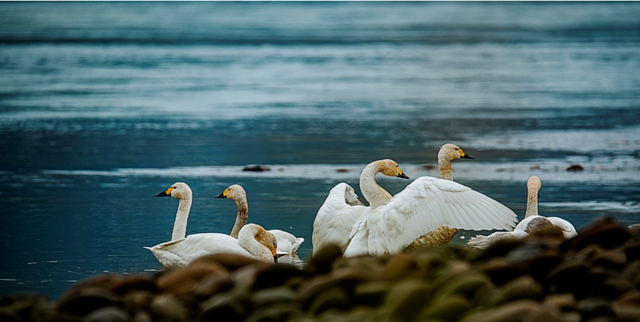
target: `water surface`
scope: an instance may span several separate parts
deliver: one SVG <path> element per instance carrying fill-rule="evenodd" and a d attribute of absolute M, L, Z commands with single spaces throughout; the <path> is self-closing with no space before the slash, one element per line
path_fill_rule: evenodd
<path fill-rule="evenodd" d="M 0 295 L 36 291 L 54 299 L 75 282 L 99 273 L 138 274 L 162 269 L 145 247 L 168 241 L 178 201 L 152 197 L 176 181 L 188 182 L 195 194 L 187 233 L 231 231 L 236 209 L 231 201 L 212 198 L 234 182 L 245 186 L 250 204 L 249 220 L 271 228 L 286 229 L 306 239 L 299 252 L 303 261 L 311 250 L 312 220 L 330 188 L 342 180 L 357 188 L 359 170 L 374 159 L 394 158 L 409 176 L 438 175 L 435 167 L 438 148 L 446 142 L 456 143 L 477 159 L 458 161 L 454 166 L 454 179 L 502 202 L 523 217 L 528 176 L 541 177 L 540 213 L 564 217 L 580 228 L 602 214 L 617 217 L 624 225 L 639 222 L 640 203 L 640 3 L 111 3 L 0 3 L 0 228 Z M 409 180 L 380 178 L 380 183 L 392 193 L 400 192 Z M 268 165 L 270 172 L 250 173 L 240 170 L 248 164 Z M 581 164 L 586 170 L 578 173 L 565 171 L 571 164 Z M 461 232 L 454 242 L 461 243 L 477 232 Z"/>

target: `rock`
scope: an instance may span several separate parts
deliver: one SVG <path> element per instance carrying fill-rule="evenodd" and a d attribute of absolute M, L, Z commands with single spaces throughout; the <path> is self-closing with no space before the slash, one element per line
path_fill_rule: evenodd
<path fill-rule="evenodd" d="M 185 321 L 189 318 L 189 313 L 186 307 L 174 296 L 170 294 L 162 294 L 157 296 L 153 299 L 150 307 L 153 313 L 156 318 L 153 320 L 176 321 Z"/>
<path fill-rule="evenodd" d="M 312 302 L 309 307 L 309 312 L 314 315 L 319 315 L 325 311 L 330 309 L 335 310 L 347 310 L 351 307 L 351 302 L 349 296 L 346 291 L 342 287 L 335 286 L 324 290 L 318 294 Z"/>
<path fill-rule="evenodd" d="M 200 321 L 242 321 L 249 312 L 246 303 L 250 302 L 247 296 L 235 294 L 232 292 L 228 292 L 221 294 L 219 294 L 206 301 L 201 304 L 201 312 Z"/>
<path fill-rule="evenodd" d="M 320 249 L 312 255 L 304 269 L 305 272 L 311 275 L 324 274 L 330 272 L 334 261 L 342 257 L 343 253 L 340 247 L 334 244 L 329 244 Z"/>
<path fill-rule="evenodd" d="M 83 284 L 70 290 L 62 295 L 58 301 L 57 308 L 60 311 L 76 314 L 81 316 L 85 316 L 98 309 L 109 306 L 118 306 L 120 299 L 114 293 L 107 289 L 88 284 Z"/>
<path fill-rule="evenodd" d="M 390 320 L 409 321 L 415 318 L 429 302 L 429 288 L 425 282 L 417 280 L 406 280 L 396 284 L 388 293 L 382 309 L 383 309 Z"/>
<path fill-rule="evenodd" d="M 584 171 L 584 167 L 582 165 L 578 164 L 573 164 L 566 168 L 566 171 L 573 172 L 580 172 Z"/>
<path fill-rule="evenodd" d="M 611 249 L 619 246 L 625 243 L 630 237 L 629 229 L 619 224 L 614 218 L 608 217 L 601 217 L 586 227 L 578 231 L 578 235 L 564 242 L 560 247 L 560 250 L 577 252 L 590 245 L 597 245 L 605 249 Z"/>
<path fill-rule="evenodd" d="M 215 262 L 202 262 L 192 263 L 186 267 L 181 269 L 175 269 L 170 271 L 158 278 L 157 284 L 159 291 L 171 293 L 179 297 L 184 296 L 193 292 L 197 289 L 203 279 L 208 277 L 228 275 L 228 271 L 221 265 Z"/>
<path fill-rule="evenodd" d="M 513 280 L 501 287 L 497 289 L 491 294 L 489 302 L 493 306 L 512 301 L 526 299 L 530 299 L 538 301 L 542 300 L 543 296 L 542 287 L 531 276 L 523 275 Z"/>
<path fill-rule="evenodd" d="M 263 172 L 272 170 L 267 166 L 261 165 L 248 165 L 243 168 L 242 171 Z"/>
<path fill-rule="evenodd" d="M 472 308 L 472 304 L 465 298 L 459 295 L 454 294 L 452 295 L 446 296 L 433 301 L 420 313 L 420 320 L 430 320 L 453 321 L 459 320 L 468 310 Z"/>
<path fill-rule="evenodd" d="M 264 269 L 258 272 L 256 278 L 255 282 L 252 288 L 253 291 L 268 288 L 276 287 L 285 284 L 289 279 L 304 276 L 304 272 L 293 265 L 289 264 L 279 264 L 275 263 L 277 264 L 270 265 Z"/>
<path fill-rule="evenodd" d="M 615 318 L 616 313 L 614 311 L 612 306 L 610 302 L 602 298 L 587 298 L 579 302 L 578 306 L 582 314 L 583 321 L 587 321 L 593 319 L 597 317 L 604 317 Z"/>
<path fill-rule="evenodd" d="M 106 307 L 93 311 L 92 313 L 85 317 L 84 322 L 128 322 L 130 319 L 129 315 L 123 310 L 112 306 L 108 306 L 110 307 Z"/>
<path fill-rule="evenodd" d="M 547 322 L 562 322 L 561 318 L 549 312 L 549 314 L 544 314 L 544 319 L 541 318 L 544 311 L 543 307 L 538 302 L 531 300 L 518 300 L 520 301 L 509 302 L 499 306 L 488 308 L 484 310 L 475 312 L 467 315 L 460 321 L 465 322 L 492 322 L 494 321 L 509 322 L 532 321 L 534 317 L 536 321 Z"/>
<path fill-rule="evenodd" d="M 550 271 L 544 281 L 551 292 L 556 293 L 571 293 L 580 298 L 584 297 L 588 292 L 591 287 L 590 282 L 590 275 L 589 266 L 582 262 L 566 261 Z"/>

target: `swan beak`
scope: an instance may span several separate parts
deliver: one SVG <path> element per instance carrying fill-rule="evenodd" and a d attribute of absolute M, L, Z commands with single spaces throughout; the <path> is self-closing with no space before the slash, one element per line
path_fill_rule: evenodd
<path fill-rule="evenodd" d="M 397 177 L 406 179 L 410 179 L 410 177 L 403 173 L 401 173 L 397 175 Z"/>
<path fill-rule="evenodd" d="M 173 188 L 169 188 L 164 191 L 161 192 L 154 195 L 154 197 L 162 197 L 171 196 L 171 191 L 172 193 Z"/>
<path fill-rule="evenodd" d="M 462 157 L 460 158 L 467 159 L 475 159 L 474 157 L 468 154 L 464 154 L 460 156 Z"/>
<path fill-rule="evenodd" d="M 214 197 L 217 198 L 227 198 L 228 194 L 230 189 L 228 188 L 226 189 L 220 194 Z"/>
<path fill-rule="evenodd" d="M 274 254 L 273 259 L 274 257 L 274 262 L 276 263 L 278 262 L 278 258 L 285 256 L 287 256 L 287 254 L 279 253 L 281 254 L 275 253 Z"/>

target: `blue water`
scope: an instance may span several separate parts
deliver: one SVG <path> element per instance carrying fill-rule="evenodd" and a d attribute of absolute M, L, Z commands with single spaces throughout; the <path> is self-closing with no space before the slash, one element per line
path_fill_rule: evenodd
<path fill-rule="evenodd" d="M 234 182 L 244 185 L 249 199 L 249 221 L 290 231 L 306 239 L 299 252 L 303 261 L 311 250 L 312 222 L 329 189 L 342 180 L 357 188 L 359 170 L 374 159 L 394 158 L 409 176 L 438 175 L 435 169 L 438 147 L 451 141 L 477 158 L 454 164 L 455 180 L 497 199 L 523 216 L 527 177 L 537 175 L 541 178 L 540 213 L 562 217 L 581 227 L 600 215 L 614 216 L 624 224 L 640 222 L 640 24 L 640 3 L 351 3 L 74 3 L 0 3 L 0 295 L 35 291 L 54 299 L 75 282 L 99 273 L 136 274 L 161 270 L 161 266 L 144 247 L 168 241 L 178 201 L 152 197 L 176 181 L 188 182 L 195 194 L 187 233 L 231 231 L 236 209 L 231 201 L 212 198 Z M 405 180 L 379 178 L 380 183 L 394 194 L 408 184 Z M 273 170 L 262 173 L 241 172 L 242 166 L 263 163 Z M 586 169 L 580 173 L 566 172 L 567 166 L 578 163 Z M 454 242 L 461 243 L 477 232 L 461 232 Z"/>

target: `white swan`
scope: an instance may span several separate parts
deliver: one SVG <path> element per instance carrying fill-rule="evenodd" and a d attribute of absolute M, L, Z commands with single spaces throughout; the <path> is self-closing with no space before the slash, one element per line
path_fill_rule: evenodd
<path fill-rule="evenodd" d="M 388 159 L 371 162 L 362 171 L 360 177 L 360 188 L 365 198 L 370 203 L 369 207 L 363 205 L 359 200 L 352 187 L 343 182 L 338 184 L 331 189 L 325 201 L 318 211 L 313 224 L 312 243 L 314 252 L 329 244 L 337 244 L 344 250 L 349 242 L 349 235 L 354 224 L 362 219 L 372 209 L 387 203 L 392 198 L 391 194 L 378 185 L 375 180 L 376 173 L 381 173 L 387 176 L 394 176 L 409 179 L 402 171 L 396 162 Z"/>
<path fill-rule="evenodd" d="M 236 220 L 230 235 L 233 237 L 237 237 L 240 230 L 247 222 L 248 216 L 248 204 L 246 194 L 246 192 L 243 187 L 237 184 L 234 184 L 225 189 L 222 193 L 216 196 L 215 198 L 224 198 L 229 199 L 235 202 L 237 210 L 237 215 Z M 277 229 L 267 230 L 276 237 L 278 246 L 277 247 L 277 255 L 293 255 L 304 241 L 304 238 L 299 238 L 290 233 Z"/>
<path fill-rule="evenodd" d="M 528 194 L 525 218 L 519 222 L 513 232 L 496 232 L 486 236 L 480 235 L 470 238 L 468 245 L 475 248 L 481 249 L 485 249 L 492 243 L 498 240 L 509 238 L 524 238 L 530 233 L 537 231 L 545 227 L 554 226 L 559 227 L 562 231 L 565 239 L 571 238 L 577 235 L 575 228 L 570 222 L 558 217 L 545 217 L 538 215 L 537 201 L 541 184 L 540 179 L 536 176 L 531 176 L 527 182 Z"/>
<path fill-rule="evenodd" d="M 274 257 L 276 253 L 277 243 L 275 236 L 265 231 L 261 226 L 253 224 L 245 225 L 236 239 L 228 235 L 217 233 L 203 233 L 186 236 L 186 226 L 192 201 L 192 192 L 188 185 L 179 181 L 164 191 L 155 195 L 156 197 L 169 196 L 180 200 L 172 235 L 172 240 L 152 247 L 144 247 L 150 250 L 162 265 L 166 267 L 182 267 L 201 256 L 212 253 L 233 253 L 255 258 L 268 262 L 274 262 Z"/>

